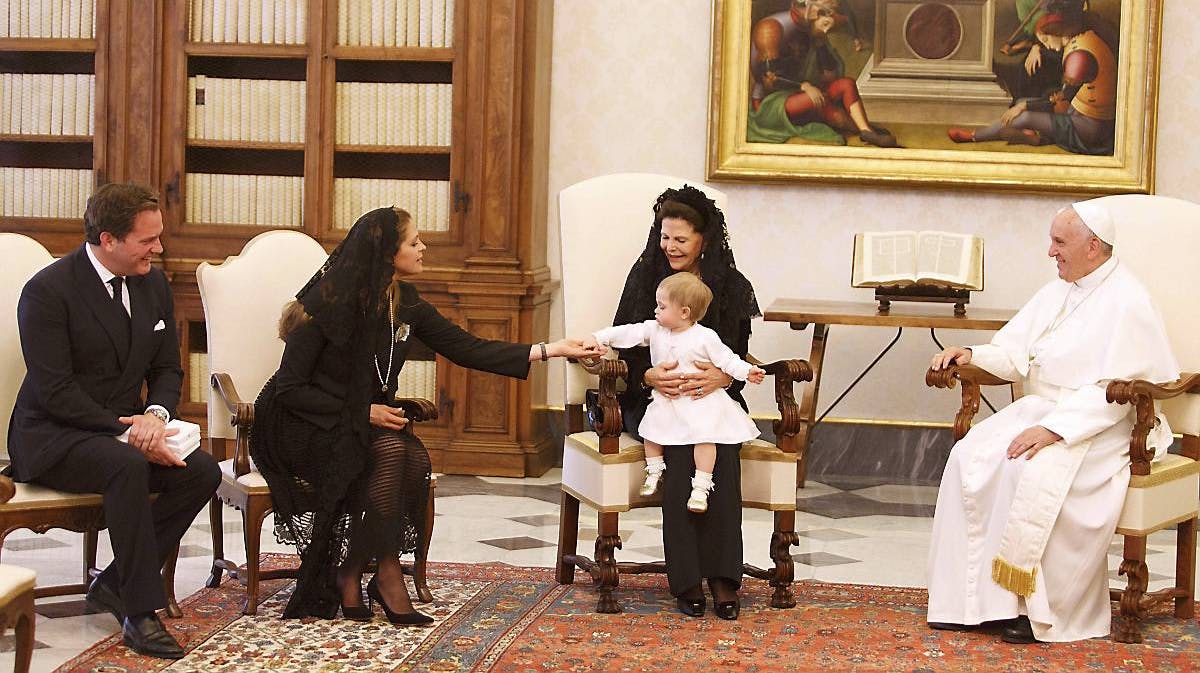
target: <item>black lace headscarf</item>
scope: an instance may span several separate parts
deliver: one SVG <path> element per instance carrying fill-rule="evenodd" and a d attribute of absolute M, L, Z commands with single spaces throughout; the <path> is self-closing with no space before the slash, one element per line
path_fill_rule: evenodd
<path fill-rule="evenodd" d="M 701 227 L 693 226 L 704 239 L 699 265 L 699 275 L 713 293 L 713 299 L 701 323 L 717 332 L 725 343 L 733 348 L 744 321 L 761 315 L 753 288 L 747 279 L 737 270 L 730 244 L 724 215 L 712 199 L 695 187 L 685 185 L 678 189 L 668 189 L 659 196 L 653 208 L 655 216 L 644 250 L 631 269 L 614 318 L 614 325 L 644 321 L 654 317 L 655 295 L 659 283 L 674 272 L 660 246 L 663 207 L 666 202 L 675 202 L 690 207 L 704 220 Z"/>

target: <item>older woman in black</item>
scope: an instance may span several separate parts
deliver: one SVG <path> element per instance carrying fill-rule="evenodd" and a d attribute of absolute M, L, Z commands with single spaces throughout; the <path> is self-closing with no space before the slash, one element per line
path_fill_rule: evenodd
<path fill-rule="evenodd" d="M 613 324 L 624 324 L 654 319 L 655 291 L 662 278 L 684 270 L 698 275 L 713 292 L 713 300 L 701 323 L 717 332 L 723 342 L 744 359 L 747 355 L 751 319 L 761 314 L 751 284 L 736 268 L 721 210 L 698 189 L 686 185 L 679 189 L 667 189 L 654 205 L 655 216 L 645 249 L 629 273 Z M 669 585 L 682 613 L 701 617 L 707 604 L 700 581 L 706 577 L 718 617 L 736 620 L 739 610 L 738 598 L 743 566 L 742 553 L 739 445 L 718 445 L 713 490 L 706 515 L 687 512 L 686 503 L 691 490 L 692 446 L 665 446 L 666 470 L 662 487 L 663 535 Z M 654 389 L 670 397 L 682 395 L 701 397 L 723 387 L 745 409 L 741 391 L 743 385 L 712 365 L 697 374 L 678 374 L 665 364 L 651 368 L 648 348 L 621 349 L 620 355 L 629 365 L 630 381 L 644 384 L 626 392 L 621 401 L 625 429 L 635 434 Z"/>
<path fill-rule="evenodd" d="M 458 365 L 525 379 L 531 362 L 554 356 L 585 357 L 598 355 L 567 339 L 548 344 L 514 344 L 475 338 L 445 318 L 401 278 L 422 272 L 424 245 L 408 212 L 384 207 L 362 216 L 324 265 L 286 307 L 279 331 L 286 344 L 281 364 L 256 401 L 256 420 L 250 441 L 252 457 L 272 490 L 277 538 L 298 546 L 302 560 L 295 590 L 284 612 L 284 617 L 334 617 L 340 608 L 345 619 L 370 620 L 373 614 L 360 595 L 363 572 L 372 558 L 378 562 L 378 572 L 367 587 L 368 595 L 381 603 L 389 620 L 397 624 L 424 624 L 433 620 L 413 609 L 401 569 L 399 555 L 416 549 L 424 525 L 430 475 L 429 454 L 411 430 L 402 410 L 392 406 L 399 376 L 414 337 Z"/>

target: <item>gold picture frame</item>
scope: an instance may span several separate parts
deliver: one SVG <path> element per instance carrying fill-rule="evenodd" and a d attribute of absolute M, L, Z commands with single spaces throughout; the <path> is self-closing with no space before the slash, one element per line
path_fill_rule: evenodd
<path fill-rule="evenodd" d="M 992 67 L 1014 19 L 1001 27 L 996 11 L 1015 13 L 1012 0 L 844 0 L 715 0 L 713 7 L 713 39 L 708 137 L 707 175 L 710 180 L 848 183 L 894 186 L 933 186 L 1085 194 L 1153 192 L 1162 0 L 1079 0 L 1083 7 L 1104 9 L 1111 17 L 1119 8 L 1119 24 L 1109 21 L 1119 42 L 1111 58 L 1116 64 L 1115 117 L 1111 155 L 1096 156 L 1068 151 L 1055 145 L 1027 148 L 1000 142 L 954 143 L 947 125 L 939 139 L 936 130 L 923 122 L 945 115 L 979 116 L 997 109 L 994 92 L 989 108 L 972 109 L 969 103 L 932 103 L 943 108 L 904 108 L 887 100 L 883 66 L 897 62 L 921 76 L 925 64 L 910 44 L 896 59 L 895 35 L 909 41 L 916 9 L 924 7 L 948 8 L 960 23 L 958 49 L 965 54 L 970 32 L 976 32 L 975 62 L 960 65 L 938 58 L 932 66 L 942 73 L 975 68 L 968 76 L 978 77 L 980 67 Z M 868 146 L 850 130 L 844 146 L 791 138 L 783 142 L 751 142 L 747 137 L 749 118 L 758 113 L 751 96 L 764 100 L 762 81 L 751 72 L 753 30 L 771 8 L 785 7 L 786 16 L 838 3 L 875 10 L 875 16 L 859 20 L 870 32 L 854 38 L 855 48 L 866 43 L 867 63 L 853 81 L 863 89 L 862 100 L 869 114 L 874 103 L 894 118 L 878 127 L 893 137 L 901 147 Z M 864 81 L 885 92 L 868 97 Z M 838 28 L 828 32 L 827 44 L 833 48 Z M 1012 87 L 1000 81 L 1009 106 Z M 908 21 L 903 32 L 897 32 L 897 17 Z M 884 126 L 899 124 L 894 134 Z M 906 136 L 920 139 L 906 144 Z"/>

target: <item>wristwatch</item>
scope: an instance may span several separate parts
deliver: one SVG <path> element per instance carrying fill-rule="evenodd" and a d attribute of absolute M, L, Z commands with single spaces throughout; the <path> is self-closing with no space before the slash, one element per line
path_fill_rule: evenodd
<path fill-rule="evenodd" d="M 165 424 L 169 422 L 170 418 L 169 414 L 163 407 L 156 405 L 152 405 L 145 410 L 145 414 L 155 416 Z"/>

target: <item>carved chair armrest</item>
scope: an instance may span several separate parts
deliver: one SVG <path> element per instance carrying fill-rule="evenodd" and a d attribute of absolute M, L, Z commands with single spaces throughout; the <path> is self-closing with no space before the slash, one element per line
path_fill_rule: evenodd
<path fill-rule="evenodd" d="M 405 415 L 411 422 L 423 422 L 437 420 L 439 416 L 437 407 L 432 401 L 422 398 L 396 398 L 395 405 L 404 410 Z"/>
<path fill-rule="evenodd" d="M 992 374 L 976 366 L 954 364 L 940 370 L 929 369 L 925 375 L 926 384 L 931 387 L 951 389 L 960 381 L 962 385 L 962 404 L 956 415 L 953 431 L 955 441 L 959 440 L 969 431 L 973 417 L 977 414 L 981 395 L 980 386 L 991 385 L 1011 385 L 1012 382 Z"/>
<path fill-rule="evenodd" d="M 794 392 L 794 384 L 798 382 L 812 381 L 813 371 L 808 362 L 801 359 L 789 359 L 763 364 L 750 356 L 748 360 L 775 378 L 775 397 L 781 418 L 773 423 L 773 430 L 779 446 L 793 447 L 791 442 L 778 441 L 783 438 L 791 438 L 798 434 L 804 423 Z"/>
<path fill-rule="evenodd" d="M 623 422 L 617 394 L 617 383 L 620 378 L 626 380 L 628 386 L 632 385 L 628 382 L 628 365 L 624 360 L 603 358 L 585 358 L 575 361 L 589 373 L 597 376 L 599 380 L 599 389 L 594 402 L 587 403 L 585 409 L 589 424 L 601 439 L 601 453 L 616 453 L 616 443 L 611 441 L 607 442 L 603 439 L 619 437 L 623 429 Z"/>
<path fill-rule="evenodd" d="M 1200 394 L 1200 373 L 1182 373 L 1180 379 L 1169 383 L 1158 384 L 1143 380 L 1112 380 L 1106 388 L 1106 400 L 1111 403 L 1134 405 L 1135 421 L 1131 434 L 1130 447 L 1131 475 L 1149 475 L 1153 453 L 1147 446 L 1149 432 L 1154 427 L 1156 416 L 1153 401 L 1173 398 L 1186 393 Z M 1196 460 L 1198 456 L 1188 456 Z"/>
<path fill-rule="evenodd" d="M 12 479 L 5 475 L 0 475 L 0 504 L 9 502 L 15 495 L 16 488 Z"/>
<path fill-rule="evenodd" d="M 248 441 L 249 433 L 254 421 L 254 404 L 243 400 L 238 393 L 230 376 L 223 372 L 213 372 L 210 378 L 211 387 L 215 393 L 214 398 L 219 398 L 231 416 L 230 422 L 236 429 L 234 460 L 234 471 L 236 476 L 241 476 L 250 472 L 250 462 Z"/>

